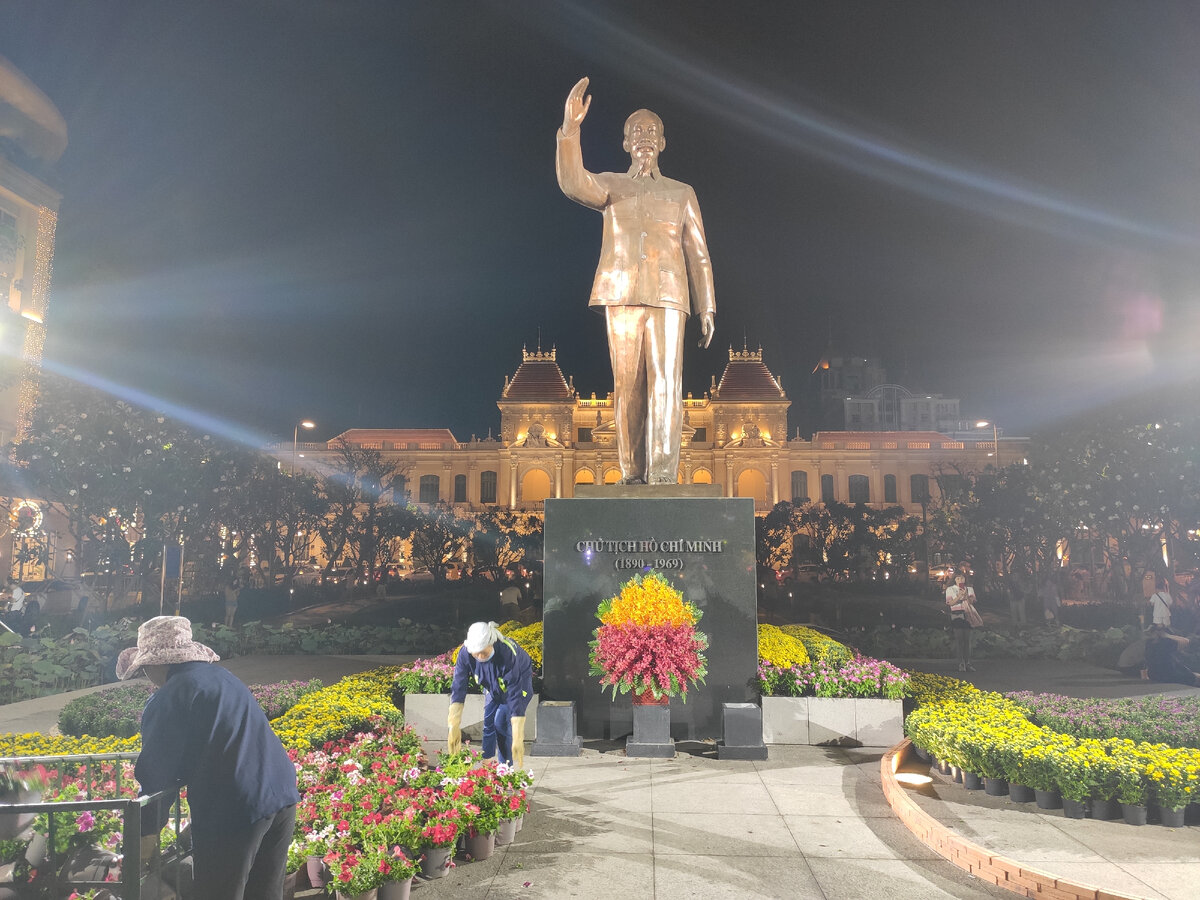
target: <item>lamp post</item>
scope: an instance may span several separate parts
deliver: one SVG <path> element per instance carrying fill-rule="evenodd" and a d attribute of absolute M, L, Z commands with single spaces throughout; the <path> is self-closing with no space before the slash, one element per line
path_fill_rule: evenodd
<path fill-rule="evenodd" d="M 1000 467 L 1000 463 L 998 439 L 998 431 L 996 423 L 993 421 L 981 420 L 976 423 L 976 428 L 985 428 L 990 425 L 993 431 L 993 444 L 995 459 L 995 465 L 998 470 Z"/>
<path fill-rule="evenodd" d="M 307 430 L 315 429 L 315 423 L 307 419 L 301 421 L 295 425 L 294 429 L 292 461 L 291 466 L 291 476 L 295 474 L 297 454 L 298 432 L 301 427 Z"/>

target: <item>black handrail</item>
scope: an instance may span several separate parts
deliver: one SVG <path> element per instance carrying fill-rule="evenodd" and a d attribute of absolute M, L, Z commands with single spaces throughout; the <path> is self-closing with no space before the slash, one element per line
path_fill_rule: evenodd
<path fill-rule="evenodd" d="M 7 814 L 31 813 L 47 815 L 47 840 L 52 863 L 48 875 L 39 875 L 36 881 L 25 885 L 15 882 L 7 885 L 21 895 L 24 888 L 36 890 L 49 885 L 65 889 L 82 890 L 119 887 L 122 900 L 141 900 L 142 876 L 142 831 L 143 809 L 150 807 L 157 812 L 166 803 L 173 807 L 176 843 L 178 847 L 182 816 L 178 787 L 148 795 L 106 800 L 45 801 L 30 803 L 0 803 L 0 811 Z M 119 882 L 69 881 L 59 875 L 66 857 L 55 858 L 56 814 L 115 809 L 120 812 L 122 820 L 122 853 L 121 878 Z M 12 766 L 18 769 L 39 765 L 56 768 L 59 781 L 69 776 L 61 769 L 78 765 L 86 765 L 89 783 L 95 763 L 110 761 L 122 762 L 136 760 L 137 753 L 86 755 L 10 757 L 0 759 L 0 766 Z M 158 851 L 160 828 L 154 827 L 155 847 L 146 875 L 160 875 L 162 866 L 162 855 Z M 120 791 L 123 766 L 117 766 L 116 785 Z M 179 896 L 179 871 L 177 867 L 174 892 Z"/>

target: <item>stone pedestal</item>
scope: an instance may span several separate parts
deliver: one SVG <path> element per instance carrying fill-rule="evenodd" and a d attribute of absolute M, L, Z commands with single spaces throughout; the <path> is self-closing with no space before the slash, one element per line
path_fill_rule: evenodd
<path fill-rule="evenodd" d="M 723 703 L 724 741 L 718 748 L 718 759 L 764 760 L 768 758 L 767 748 L 763 740 L 762 709 L 755 703 Z"/>
<path fill-rule="evenodd" d="M 634 705 L 633 710 L 633 736 L 626 741 L 626 752 L 628 757 L 672 758 L 675 754 L 675 745 L 670 736 L 671 714 L 670 706 L 644 706 Z"/>
<path fill-rule="evenodd" d="M 529 755 L 534 756 L 560 757 L 577 756 L 581 749 L 581 739 L 576 733 L 576 723 L 575 704 L 571 701 L 545 701 L 540 704 L 541 728 L 537 740 L 530 746 Z"/>
<path fill-rule="evenodd" d="M 631 697 L 600 690 L 599 679 L 589 672 L 589 643 L 599 623 L 595 615 L 599 602 L 615 595 L 622 584 L 639 573 L 658 571 L 703 613 L 697 628 L 709 637 L 706 684 L 690 686 L 686 703 L 676 703 L 668 728 L 675 740 L 720 739 L 723 732 L 722 703 L 755 701 L 753 684 L 757 670 L 757 604 L 753 499 L 704 496 L 712 485 L 596 486 L 585 497 L 546 499 L 545 503 L 544 655 L 542 696 L 575 702 L 579 734 L 586 739 L 619 740 L 635 730 Z"/>

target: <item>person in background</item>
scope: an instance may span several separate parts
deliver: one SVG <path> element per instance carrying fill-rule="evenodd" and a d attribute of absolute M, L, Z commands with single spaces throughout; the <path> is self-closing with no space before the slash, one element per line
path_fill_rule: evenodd
<path fill-rule="evenodd" d="M 951 628 L 957 656 L 959 671 L 976 671 L 970 661 L 971 649 L 971 630 L 972 626 L 969 616 L 972 611 L 976 617 L 979 613 L 973 609 L 976 599 L 974 590 L 966 584 L 966 576 L 961 572 L 955 576 L 955 583 L 946 590 L 945 601 L 949 607 L 951 616 Z"/>
<path fill-rule="evenodd" d="M 18 580 L 10 577 L 9 584 L 11 598 L 8 608 L 8 620 L 16 633 L 22 636 L 27 636 L 31 632 L 33 623 L 29 619 L 27 604 L 27 596 Z"/>
<path fill-rule="evenodd" d="M 1059 624 L 1061 604 L 1061 599 L 1057 580 L 1054 574 L 1049 573 L 1039 590 L 1039 596 L 1042 602 L 1045 621 L 1049 624 Z"/>
<path fill-rule="evenodd" d="M 448 717 L 448 750 L 452 755 L 461 749 L 461 724 L 468 683 L 472 679 L 483 689 L 484 701 L 482 752 L 486 760 L 498 755 L 503 762 L 523 768 L 525 718 L 527 707 L 533 696 L 532 679 L 532 661 L 527 652 L 515 642 L 501 635 L 495 622 L 477 622 L 470 626 L 466 640 L 458 652 L 452 684 Z"/>
<path fill-rule="evenodd" d="M 1188 669 L 1179 655 L 1180 650 L 1187 647 L 1189 643 L 1188 639 L 1170 633 L 1166 626 L 1154 623 L 1149 630 L 1145 645 L 1145 671 L 1150 680 L 1161 683 L 1174 683 L 1192 686 L 1200 686 L 1200 676 Z"/>
<path fill-rule="evenodd" d="M 137 646 L 122 651 L 115 666 L 118 679 L 127 680 L 143 672 L 159 688 L 146 703 L 141 722 L 141 749 L 134 773 L 145 795 L 187 786 L 192 828 L 195 896 L 199 900 L 282 900 L 288 847 L 295 829 L 295 805 L 299 800 L 295 768 L 252 693 L 231 672 L 213 663 L 220 659 L 212 649 L 193 640 L 190 620 L 176 616 L 157 616 L 139 626 Z"/>
<path fill-rule="evenodd" d="M 239 578 L 235 577 L 224 589 L 225 605 L 225 616 L 224 623 L 226 627 L 232 627 L 237 613 L 239 597 L 241 592 L 241 582 Z"/>
<path fill-rule="evenodd" d="M 1170 631 L 1172 624 L 1172 609 L 1173 601 L 1170 594 L 1166 577 L 1159 576 L 1156 580 L 1155 591 L 1149 599 L 1152 613 L 1152 625 L 1160 625 Z"/>

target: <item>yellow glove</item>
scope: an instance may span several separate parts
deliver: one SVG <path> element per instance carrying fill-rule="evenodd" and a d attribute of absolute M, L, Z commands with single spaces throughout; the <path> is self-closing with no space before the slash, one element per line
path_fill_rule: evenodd
<path fill-rule="evenodd" d="M 512 725 L 512 751 L 514 763 L 518 769 L 523 768 L 525 752 L 525 730 L 526 718 L 522 716 L 520 717 L 512 717 L 511 721 Z"/>
<path fill-rule="evenodd" d="M 461 748 L 461 724 L 464 708 L 464 703 L 450 703 L 447 721 L 448 729 L 447 752 L 452 755 L 457 754 Z"/>

